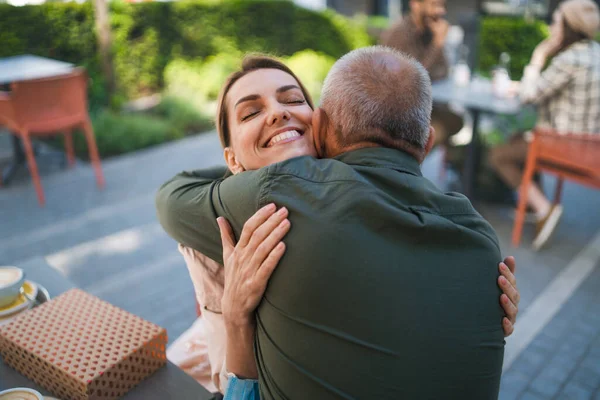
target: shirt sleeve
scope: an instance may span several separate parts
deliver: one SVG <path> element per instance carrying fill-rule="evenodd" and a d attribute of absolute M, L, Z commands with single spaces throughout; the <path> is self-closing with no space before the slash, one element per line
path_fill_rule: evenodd
<path fill-rule="evenodd" d="M 182 172 L 164 184 L 159 190 L 156 196 L 156 208 L 159 221 L 167 233 L 178 242 L 202 253 L 221 264 L 223 263 L 222 248 L 220 233 L 216 219 L 221 216 L 227 219 L 238 237 L 244 224 L 258 209 L 264 205 L 263 182 L 269 182 L 264 178 L 268 173 L 269 167 L 254 171 L 248 171 L 235 175 L 223 178 L 224 168 Z"/>
<path fill-rule="evenodd" d="M 562 90 L 572 79 L 577 70 L 577 66 L 564 57 L 555 57 L 547 68 L 542 73 L 538 67 L 531 65 L 525 67 L 520 90 L 520 98 L 523 103 L 539 104 L 554 96 L 558 92 Z"/>
<path fill-rule="evenodd" d="M 225 393 L 224 400 L 260 400 L 259 391 L 258 380 L 253 380 L 239 379 L 232 375 L 229 379 L 228 387 Z"/>

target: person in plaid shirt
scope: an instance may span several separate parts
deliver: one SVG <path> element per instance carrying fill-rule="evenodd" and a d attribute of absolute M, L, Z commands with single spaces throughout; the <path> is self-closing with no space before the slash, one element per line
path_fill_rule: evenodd
<path fill-rule="evenodd" d="M 537 127 L 551 129 L 559 133 L 600 133 L 600 44 L 593 39 L 600 26 L 600 13 L 596 4 L 591 0 L 569 0 L 562 3 L 554 14 L 549 38 L 541 42 L 534 51 L 529 64 L 525 68 L 523 78 L 520 84 L 520 97 L 522 102 L 536 105 L 538 110 Z M 517 189 L 521 183 L 522 170 L 527 155 L 529 136 L 521 134 L 514 136 L 509 142 L 492 150 L 490 156 L 492 165 L 502 179 L 513 188 Z M 528 201 L 537 218 L 537 233 L 533 243 L 533 249 L 538 250 L 545 244 L 557 225 L 563 211 L 561 204 L 553 206 L 537 185 L 533 184 L 529 188 Z M 549 57 L 553 57 L 548 67 L 541 71 Z"/>

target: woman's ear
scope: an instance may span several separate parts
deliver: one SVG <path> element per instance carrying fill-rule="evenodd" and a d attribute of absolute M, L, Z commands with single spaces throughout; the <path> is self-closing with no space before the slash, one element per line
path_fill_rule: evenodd
<path fill-rule="evenodd" d="M 230 171 L 234 174 L 236 174 L 245 171 L 243 167 L 238 161 L 232 148 L 227 146 L 224 150 L 224 157 L 228 167 Z"/>

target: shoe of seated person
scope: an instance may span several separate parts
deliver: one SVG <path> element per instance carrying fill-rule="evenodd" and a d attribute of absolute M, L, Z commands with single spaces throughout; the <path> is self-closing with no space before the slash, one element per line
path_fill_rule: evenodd
<path fill-rule="evenodd" d="M 524 222 L 527 223 L 537 223 L 540 221 L 536 213 L 532 209 L 528 207 L 526 210 L 524 218 Z M 516 220 L 516 217 L 518 213 L 516 208 L 510 211 L 510 217 L 514 220 Z"/>
<path fill-rule="evenodd" d="M 536 251 L 540 250 L 547 242 L 551 236 L 555 229 L 563 213 L 563 205 L 553 205 L 549 213 L 541 220 L 537 223 L 536 236 L 532 244 L 532 248 Z"/>

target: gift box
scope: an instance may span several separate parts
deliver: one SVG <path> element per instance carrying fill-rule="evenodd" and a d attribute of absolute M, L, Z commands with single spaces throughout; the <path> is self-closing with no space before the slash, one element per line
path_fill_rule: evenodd
<path fill-rule="evenodd" d="M 166 364 L 167 335 L 166 330 L 99 299 L 79 289 L 73 289 L 52 300 L 23 314 L 8 324 L 0 327 L 0 353 L 6 363 L 61 399 L 83 400 L 119 398 L 144 379 Z"/>

